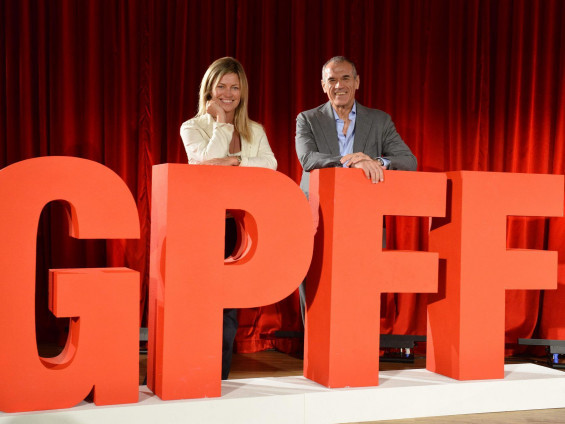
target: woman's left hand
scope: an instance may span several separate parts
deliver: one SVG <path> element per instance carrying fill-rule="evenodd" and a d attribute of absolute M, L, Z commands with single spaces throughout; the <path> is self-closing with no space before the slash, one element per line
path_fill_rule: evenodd
<path fill-rule="evenodd" d="M 231 166 L 238 166 L 239 162 L 237 158 L 233 156 L 232 156 L 227 157 L 210 159 L 205 161 L 203 161 L 198 164 L 205 165 L 210 165 Z"/>

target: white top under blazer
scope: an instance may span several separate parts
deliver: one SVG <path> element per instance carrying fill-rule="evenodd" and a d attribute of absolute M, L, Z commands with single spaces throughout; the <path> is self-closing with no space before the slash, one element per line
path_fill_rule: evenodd
<path fill-rule="evenodd" d="M 234 125 L 225 123 L 217 123 L 209 113 L 192 119 L 183 123 L 180 129 L 180 133 L 187 155 L 189 164 L 199 163 L 206 160 L 236 155 L 241 157 L 240 166 L 251 167 L 262 167 L 276 170 L 277 162 L 268 142 L 264 129 L 260 124 L 252 121 L 250 125 L 251 133 L 251 140 L 241 138 L 241 152 L 236 154 L 229 154 L 229 146 L 233 135 Z"/>

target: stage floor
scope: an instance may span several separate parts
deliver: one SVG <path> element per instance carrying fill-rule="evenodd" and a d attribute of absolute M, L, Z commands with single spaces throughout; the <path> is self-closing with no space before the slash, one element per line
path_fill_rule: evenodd
<path fill-rule="evenodd" d="M 505 369 L 505 378 L 501 380 L 469 381 L 461 382 L 420 369 L 411 369 L 380 371 L 380 386 L 370 388 L 328 389 L 297 375 L 274 377 L 231 379 L 222 383 L 222 394 L 220 398 L 174 401 L 162 401 L 144 386 L 140 386 L 140 402 L 136 404 L 100 407 L 84 402 L 73 409 L 20 414 L 0 414 L 0 423 L 78 423 L 85 424 L 105 422 L 168 423 L 200 423 L 260 424 L 339 423 L 365 422 L 423 417 L 438 417 L 455 415 L 558 408 L 565 408 L 565 373 L 535 364 L 506 364 Z"/>

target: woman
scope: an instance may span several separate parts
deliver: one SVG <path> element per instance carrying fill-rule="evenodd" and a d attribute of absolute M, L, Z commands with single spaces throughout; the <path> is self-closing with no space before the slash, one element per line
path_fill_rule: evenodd
<path fill-rule="evenodd" d="M 249 119 L 247 110 L 248 90 L 247 78 L 242 66 L 235 58 L 226 57 L 217 60 L 210 65 L 203 78 L 200 89 L 199 110 L 196 116 L 182 124 L 180 132 L 190 164 L 197 164 L 235 166 L 263 167 L 275 170 L 277 166 L 277 162 L 272 152 L 264 131 L 261 125 Z"/>
<path fill-rule="evenodd" d="M 271 150 L 265 133 L 261 125 L 249 119 L 247 110 L 248 88 L 247 79 L 242 65 L 234 58 L 224 57 L 211 64 L 203 77 L 200 89 L 198 115 L 182 124 L 180 132 L 190 164 L 259 167 L 263 167 L 276 170 L 277 162 Z M 222 355 L 222 379 L 227 379 L 230 370 L 234 341 L 238 325 L 236 309 L 224 309 Z M 225 257 L 231 256 L 237 236 L 235 220 L 231 216 L 226 218 L 226 230 Z"/>

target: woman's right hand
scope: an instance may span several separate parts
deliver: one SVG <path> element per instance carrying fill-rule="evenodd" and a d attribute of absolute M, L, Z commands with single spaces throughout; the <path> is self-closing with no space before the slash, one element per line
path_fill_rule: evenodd
<path fill-rule="evenodd" d="M 212 116 L 216 122 L 221 123 L 226 123 L 226 116 L 225 112 L 221 106 L 214 100 L 208 100 L 206 104 L 206 112 Z"/>

